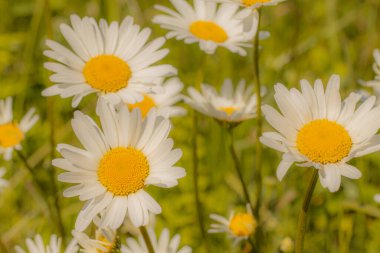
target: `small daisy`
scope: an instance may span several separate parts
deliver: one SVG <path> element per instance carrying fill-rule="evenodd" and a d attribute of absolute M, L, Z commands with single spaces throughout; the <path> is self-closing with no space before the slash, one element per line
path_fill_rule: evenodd
<path fill-rule="evenodd" d="M 230 79 L 226 79 L 222 86 L 220 95 L 212 86 L 203 84 L 201 87 L 201 93 L 192 87 L 188 88 L 189 97 L 185 97 L 184 99 L 186 103 L 196 110 L 204 114 L 223 122 L 233 122 L 237 123 L 255 117 L 257 104 L 256 101 L 256 96 L 254 95 L 252 86 L 245 87 L 245 80 L 240 81 L 235 90 Z"/>
<path fill-rule="evenodd" d="M 184 40 L 185 43 L 199 43 L 200 49 L 209 54 L 213 54 L 218 46 L 224 47 L 233 52 L 244 56 L 247 54 L 243 47 L 250 47 L 254 36 L 257 30 L 258 22 L 258 13 L 256 12 L 252 15 L 250 10 L 239 10 L 239 5 L 226 3 L 221 4 L 210 1 L 198 0 L 193 0 L 194 8 L 184 0 L 169 0 L 178 12 L 176 12 L 162 5 L 156 5 L 155 8 L 165 13 L 154 17 L 153 22 L 161 25 L 161 27 L 171 31 L 167 34 L 167 38 L 175 38 L 179 40 Z M 250 24 L 244 19 L 250 16 Z"/>
<path fill-rule="evenodd" d="M 9 184 L 7 180 L 3 178 L 2 178 L 6 173 L 6 172 L 5 168 L 1 167 L 0 170 L 0 190 L 1 192 L 2 188 L 4 188 L 8 186 Z"/>
<path fill-rule="evenodd" d="M 3 154 L 5 160 L 11 160 L 13 149 L 20 150 L 22 149 L 21 142 L 24 140 L 26 132 L 35 124 L 38 119 L 38 115 L 34 115 L 36 109 L 31 108 L 18 124 L 14 119 L 13 121 L 12 99 L 13 98 L 9 97 L 4 100 L 0 100 L 0 154 Z"/>
<path fill-rule="evenodd" d="M 276 5 L 281 2 L 286 1 L 284 0 L 213 0 L 219 2 L 232 3 L 236 3 L 243 7 L 251 8 L 254 9 L 265 6 L 272 6 Z M 213 1 L 211 0 L 204 0 L 207 1 Z"/>
<path fill-rule="evenodd" d="M 234 238 L 234 245 L 254 234 L 257 226 L 257 222 L 252 213 L 251 209 L 247 203 L 246 212 L 242 213 L 231 213 L 228 219 L 222 216 L 215 214 L 210 214 L 210 218 L 218 223 L 214 224 L 211 224 L 211 228 L 207 231 L 210 233 L 226 233 L 230 235 L 230 236 Z"/>
<path fill-rule="evenodd" d="M 373 55 L 375 61 L 373 64 L 373 71 L 375 72 L 375 76 L 374 80 L 369 81 L 365 82 L 366 81 L 360 81 L 360 83 L 364 86 L 368 87 L 373 88 L 374 91 L 377 97 L 379 97 L 380 95 L 380 51 L 379 49 L 375 49 L 377 50 L 374 50 Z M 380 101 L 376 101 L 379 103 L 380 103 Z"/>
<path fill-rule="evenodd" d="M 172 78 L 165 82 L 162 86 L 162 91 L 155 94 L 143 94 L 144 97 L 142 101 L 132 104 L 127 104 L 130 110 L 136 108 L 140 108 L 143 118 L 145 118 L 149 111 L 153 108 L 157 108 L 157 114 L 163 116 L 167 118 L 175 116 L 181 116 L 187 113 L 184 108 L 177 106 L 173 106 L 182 99 L 180 93 L 183 88 L 183 83 L 177 78 Z"/>
<path fill-rule="evenodd" d="M 108 253 L 117 252 L 120 248 L 120 243 L 116 235 L 116 231 L 107 227 L 108 228 L 100 228 L 96 230 L 96 238 L 94 239 L 89 238 L 87 234 L 80 232 L 74 230 L 72 233 L 74 237 L 78 243 L 81 247 L 81 252 L 86 253 Z"/>
<path fill-rule="evenodd" d="M 17 253 L 61 253 L 61 245 L 62 239 L 53 234 L 50 238 L 50 240 L 49 244 L 45 246 L 41 236 L 39 234 L 35 236 L 34 240 L 33 240 L 29 238 L 26 240 L 27 250 L 28 251 L 26 251 L 19 246 L 16 246 L 15 249 Z M 67 253 L 76 253 L 78 252 L 78 248 L 75 240 L 72 240 L 65 250 L 62 252 Z"/>
<path fill-rule="evenodd" d="M 168 137 L 171 126 L 170 121 L 156 115 L 156 111 L 152 110 L 143 121 L 139 110 L 129 111 L 125 106 L 121 106 L 116 110 L 114 106 L 100 98 L 97 109 L 100 119 L 102 129 L 88 116 L 78 111 L 74 113 L 72 124 L 73 129 L 84 149 L 65 144 L 58 145 L 58 151 L 62 154 L 63 158 L 53 160 L 53 165 L 68 171 L 59 175 L 59 181 L 77 184 L 64 191 L 64 197 L 70 197 L 79 196 L 80 201 L 86 201 L 85 206 L 79 214 L 75 226 L 77 231 L 83 231 L 99 213 L 101 217 L 99 226 L 104 228 L 108 226 L 113 229 L 119 228 L 123 222 L 127 213 L 132 222 L 136 226 L 146 225 L 149 221 L 149 212 L 156 214 L 161 213 L 161 206 L 144 190 L 147 185 L 154 185 L 160 187 L 169 188 L 178 184 L 178 179 L 185 176 L 185 169 L 173 165 L 182 157 L 182 151 L 178 149 L 173 149 L 173 140 Z"/>
<path fill-rule="evenodd" d="M 152 228 L 148 228 L 148 234 L 153 247 L 155 253 L 191 253 L 192 251 L 191 247 L 186 246 L 180 249 L 179 250 L 180 239 L 180 235 L 176 234 L 171 240 L 170 237 L 169 230 L 164 228 L 158 240 Z M 121 252 L 124 253 L 149 253 L 148 249 L 142 236 L 140 235 L 137 242 L 135 239 L 129 238 L 127 240 L 127 246 L 122 245 Z"/>
<path fill-rule="evenodd" d="M 151 65 L 162 59 L 169 53 L 169 49 L 160 49 L 165 42 L 165 38 L 158 38 L 147 44 L 152 29 L 146 28 L 140 31 L 140 27 L 134 23 L 133 18 L 129 16 L 124 19 L 120 26 L 116 21 L 109 24 L 103 19 L 97 24 L 93 18 L 86 17 L 82 19 L 75 15 L 71 15 L 71 27 L 63 23 L 60 28 L 64 37 L 72 49 L 72 51 L 56 42 L 49 40 L 45 43 L 51 49 L 44 52 L 46 56 L 58 62 L 49 62 L 45 64 L 46 68 L 55 73 L 49 79 L 56 84 L 43 91 L 43 96 L 59 95 L 64 98 L 73 96 L 72 106 L 76 107 L 84 96 L 93 93 L 101 95 L 116 104 L 121 101 L 133 103 L 142 99 L 141 92 L 147 93 L 160 84 L 165 76 L 175 74 L 176 70 L 170 65 Z"/>
<path fill-rule="evenodd" d="M 366 100 L 355 110 L 357 104 L 361 97 L 358 93 L 352 93 L 342 103 L 339 92 L 340 78 L 334 74 L 330 79 L 325 91 L 321 80 L 315 80 L 314 88 L 305 80 L 301 80 L 301 92 L 294 88 L 289 90 L 281 84 L 276 84 L 274 96 L 281 113 L 267 105 L 263 106 L 263 112 L 267 120 L 278 132 L 267 132 L 260 138 L 261 142 L 270 147 L 284 153 L 282 160 L 277 170 L 277 176 L 279 180 L 283 178 L 291 165 L 295 162 L 304 167 L 314 167 L 319 170 L 319 176 L 322 186 L 327 188 L 332 192 L 338 191 L 341 183 L 341 175 L 355 180 L 361 177 L 361 172 L 353 166 L 346 163 L 351 159 L 380 150 L 380 135 L 376 135 L 380 125 L 380 107 L 375 106 L 376 97 L 371 97 Z"/>

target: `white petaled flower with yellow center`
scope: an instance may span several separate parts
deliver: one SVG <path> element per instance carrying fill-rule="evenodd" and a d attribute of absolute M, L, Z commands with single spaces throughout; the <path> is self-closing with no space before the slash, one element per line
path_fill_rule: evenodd
<path fill-rule="evenodd" d="M 3 177 L 6 173 L 6 172 L 5 168 L 1 167 L 0 168 L 0 191 L 4 188 L 8 186 L 9 184 L 9 182 L 5 179 Z"/>
<path fill-rule="evenodd" d="M 19 150 L 22 148 L 21 143 L 24 140 L 26 132 L 37 122 L 38 116 L 34 114 L 36 109 L 31 108 L 22 119 L 19 123 L 13 120 L 12 98 L 9 97 L 4 100 L 0 100 L 0 154 L 3 154 L 4 160 L 10 160 L 12 157 L 12 153 L 14 149 Z"/>
<path fill-rule="evenodd" d="M 284 153 L 282 160 L 277 170 L 277 179 L 282 180 L 291 165 L 295 162 L 304 167 L 314 167 L 319 170 L 319 176 L 322 186 L 326 187 L 332 192 L 338 191 L 341 183 L 341 175 L 355 180 L 361 177 L 361 172 L 353 166 L 346 163 L 351 159 L 380 150 L 380 136 L 376 134 L 380 126 L 380 107 L 375 106 L 376 97 L 371 97 L 366 100 L 356 109 L 357 104 L 361 98 L 360 94 L 352 93 L 342 102 L 339 92 L 340 78 L 334 74 L 330 79 L 325 91 L 321 80 L 316 80 L 313 88 L 306 80 L 301 80 L 301 91 L 294 89 L 289 90 L 281 84 L 276 84 L 274 97 L 279 108 L 280 112 L 267 105 L 263 106 L 263 112 L 268 122 L 278 132 L 267 132 L 260 138 L 261 142 L 270 147 Z"/>
<path fill-rule="evenodd" d="M 281 2 L 286 1 L 284 0 L 214 0 L 215 1 L 219 2 L 228 3 L 234 3 L 238 4 L 243 7 L 256 9 L 257 8 L 265 6 L 272 6 L 276 5 Z M 205 1 L 213 1 L 213 0 L 204 0 Z"/>
<path fill-rule="evenodd" d="M 228 219 L 222 216 L 215 214 L 210 214 L 210 218 L 218 223 L 211 224 L 211 228 L 207 231 L 210 233 L 226 233 L 234 239 L 234 244 L 238 243 L 242 240 L 246 239 L 254 234 L 256 230 L 257 226 L 257 222 L 253 215 L 248 203 L 246 207 L 246 212 L 240 213 L 236 213 L 232 212 Z"/>
<path fill-rule="evenodd" d="M 184 97 L 185 102 L 191 106 L 194 109 L 206 115 L 214 118 L 219 121 L 226 122 L 238 123 L 256 116 L 257 100 L 255 95 L 253 92 L 253 87 L 251 86 L 246 87 L 244 80 L 241 80 L 235 90 L 230 79 L 226 79 L 222 86 L 220 94 L 212 86 L 203 84 L 201 86 L 201 93 L 192 87 L 188 88 L 189 97 Z"/>
<path fill-rule="evenodd" d="M 129 112 L 128 108 L 124 106 L 115 107 L 101 98 L 98 103 L 97 111 L 99 115 L 102 129 L 88 116 L 78 111 L 74 113 L 72 124 L 73 129 L 84 149 L 61 143 L 57 148 L 63 157 L 52 161 L 54 165 L 67 171 L 59 175 L 59 181 L 78 184 L 64 191 L 64 197 L 79 196 L 79 199 L 87 202 L 78 216 L 75 226 L 77 231 L 83 231 L 99 213 L 100 217 L 99 227 L 109 227 L 116 230 L 122 224 L 127 213 L 132 222 L 136 227 L 146 225 L 149 221 L 149 212 L 156 214 L 161 213 L 161 206 L 143 189 L 149 185 L 167 188 L 172 187 L 178 184 L 178 179 L 185 176 L 185 169 L 173 165 L 182 157 L 182 151 L 178 149 L 173 149 L 173 140 L 167 137 L 171 127 L 170 120 L 158 117 L 156 111 L 152 110 L 143 120 L 139 109 Z"/>
<path fill-rule="evenodd" d="M 116 235 L 116 231 L 112 229 L 107 227 L 108 228 L 100 228 L 96 230 L 96 235 L 95 239 L 91 239 L 88 235 L 82 232 L 76 231 L 72 231 L 73 236 L 80 246 L 80 251 L 84 253 L 110 253 L 117 252 L 120 248 L 120 244 Z"/>
<path fill-rule="evenodd" d="M 22 248 L 20 246 L 16 246 L 15 249 L 17 253 L 71 253 L 77 253 L 79 249 L 75 240 L 72 240 L 66 248 L 66 249 L 62 251 L 61 247 L 62 241 L 62 239 L 53 234 L 50 238 L 49 244 L 45 245 L 45 244 L 42 239 L 42 238 L 39 234 L 35 236 L 34 240 L 33 240 L 29 238 L 26 240 L 27 251 L 26 251 Z"/>
<path fill-rule="evenodd" d="M 181 100 L 182 100 L 182 96 L 180 94 L 183 88 L 183 83 L 177 78 L 171 78 L 162 84 L 161 91 L 154 94 L 143 94 L 144 97 L 142 101 L 135 103 L 126 104 L 131 111 L 136 108 L 140 108 L 141 112 L 144 119 L 151 109 L 156 108 L 157 114 L 163 116 L 167 118 L 175 116 L 181 116 L 187 113 L 184 108 L 174 105 Z"/>
<path fill-rule="evenodd" d="M 126 17 L 120 25 L 117 21 L 109 24 L 103 19 L 97 24 L 93 18 L 86 17 L 82 19 L 75 15 L 71 15 L 71 27 L 63 23 L 60 27 L 62 34 L 72 49 L 72 51 L 56 42 L 49 40 L 46 43 L 50 50 L 45 50 L 44 55 L 58 62 L 51 62 L 45 63 L 45 67 L 54 73 L 49 79 L 56 84 L 43 91 L 44 96 L 59 95 L 64 98 L 73 97 L 72 106 L 76 107 L 84 96 L 93 93 L 98 94 L 115 104 L 122 102 L 134 103 L 143 99 L 141 93 L 154 92 L 165 77 L 176 73 L 176 69 L 166 64 L 151 66 L 169 53 L 169 49 L 160 49 L 166 41 L 163 37 L 159 38 L 147 43 L 152 29 L 146 28 L 140 31 L 140 27 L 135 24 L 132 17 Z"/>
<path fill-rule="evenodd" d="M 180 235 L 176 234 L 173 238 L 170 238 L 169 230 L 165 228 L 161 233 L 160 237 L 157 239 L 156 235 L 152 229 L 148 227 L 148 235 L 152 244 L 155 253 L 191 253 L 192 249 L 188 246 L 185 246 L 179 249 L 180 241 Z M 142 236 L 140 235 L 137 242 L 135 239 L 129 238 L 127 240 L 127 246 L 123 245 L 121 249 L 121 253 L 149 253 L 148 249 Z"/>
<path fill-rule="evenodd" d="M 258 13 L 256 12 L 252 15 L 251 11 L 247 10 L 239 10 L 239 5 L 226 3 L 220 4 L 212 1 L 194 0 L 194 7 L 184 0 L 169 0 L 178 12 L 161 5 L 156 5 L 155 8 L 166 14 L 157 15 L 153 18 L 153 22 L 159 24 L 163 28 L 169 30 L 166 38 L 175 38 L 179 40 L 184 40 L 185 43 L 199 43 L 200 49 L 209 54 L 213 54 L 218 46 L 224 47 L 232 52 L 245 56 L 246 52 L 244 48 L 251 46 L 253 37 L 256 33 L 258 24 Z M 249 17 L 249 21 L 244 19 Z"/>

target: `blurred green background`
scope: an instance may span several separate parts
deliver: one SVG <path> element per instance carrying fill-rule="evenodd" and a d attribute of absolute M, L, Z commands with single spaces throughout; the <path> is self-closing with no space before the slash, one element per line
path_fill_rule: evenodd
<path fill-rule="evenodd" d="M 48 80 L 49 73 L 43 69 L 45 40 L 51 38 L 66 45 L 58 28 L 60 23 L 69 23 L 70 14 L 121 21 L 126 15 L 132 15 L 139 25 L 153 28 L 153 37 L 163 36 L 166 32 L 150 21 L 157 12 L 152 7 L 157 3 L 170 6 L 169 1 L 137 0 L 16 0 L 0 0 L 0 98 L 15 96 L 14 113 L 18 121 L 30 107 L 36 106 L 41 119 L 29 133 L 23 145 L 23 152 L 35 168 L 35 174 L 44 186 L 45 198 L 38 193 L 30 175 L 15 154 L 12 162 L 0 161 L 0 166 L 6 167 L 10 186 L 0 193 L 0 252 L 13 252 L 14 244 L 24 245 L 25 238 L 40 233 L 47 239 L 53 233 L 60 234 L 50 217 L 43 197 L 53 204 L 55 194 L 60 197 L 66 185 L 60 184 L 58 193 L 51 186 L 51 176 L 60 172 L 51 170 L 52 143 L 49 120 L 54 120 L 55 142 L 79 145 L 70 127 L 70 120 L 75 109 L 71 108 L 71 99 L 49 98 L 40 97 L 41 91 L 50 84 Z M 375 48 L 380 48 L 380 1 L 376 0 L 289 0 L 275 7 L 269 7 L 262 10 L 262 29 L 271 32 L 271 37 L 261 42 L 261 52 L 260 67 L 262 82 L 268 89 L 264 102 L 273 105 L 273 85 L 279 81 L 290 87 L 298 87 L 299 80 L 305 78 L 311 81 L 320 77 L 325 83 L 332 73 L 340 74 L 342 79 L 342 97 L 361 88 L 357 80 L 372 80 L 374 76 L 372 69 L 372 53 Z M 380 191 L 379 153 L 351 161 L 363 172 L 363 178 L 355 181 L 343 179 L 342 189 L 333 195 L 318 184 L 312 203 L 309 230 L 305 244 L 305 252 L 321 252 L 336 253 L 357 252 L 380 253 L 380 208 L 373 200 L 373 195 Z M 245 205 L 241 189 L 226 148 L 227 140 L 225 131 L 211 119 L 202 116 L 200 124 L 199 152 L 201 157 L 200 174 L 201 195 L 207 227 L 211 224 L 208 214 L 215 213 L 228 216 L 231 210 L 243 210 Z M 293 167 L 280 184 L 275 177 L 275 171 L 280 159 L 280 154 L 264 147 L 264 203 L 261 211 L 265 228 L 264 253 L 279 252 L 280 242 L 287 236 L 294 238 L 297 218 L 306 184 L 310 175 L 310 169 Z M 172 232 L 182 234 L 182 243 L 192 246 L 195 252 L 206 252 L 200 244 L 200 235 L 197 223 L 193 191 L 191 152 L 192 112 L 188 107 L 188 116 L 174 119 L 174 127 L 171 134 L 177 146 L 185 152 L 179 164 L 187 169 L 188 175 L 180 181 L 179 186 L 171 189 L 147 189 L 163 206 L 163 213 L 157 217 L 157 232 L 167 226 Z M 231 78 L 236 82 L 242 78 L 252 82 L 252 49 L 248 50 L 248 57 L 235 56 L 225 49 L 218 49 L 215 55 L 208 57 L 205 82 L 219 87 L 225 78 Z M 179 76 L 186 86 L 193 85 L 201 57 L 198 45 L 188 45 L 172 39 L 165 44 L 172 52 L 163 60 L 179 69 Z M 244 167 L 245 177 L 254 200 L 254 188 L 255 120 L 249 120 L 237 128 L 237 148 Z M 77 214 L 83 203 L 76 198 L 61 199 L 65 230 L 69 240 Z M 212 252 L 241 252 L 240 247 L 234 247 L 225 234 L 209 235 Z M 96 98 L 93 94 L 80 104 L 79 109 L 93 115 Z M 123 243 L 126 235 L 124 227 L 122 233 Z M 271 129 L 266 123 L 263 129 Z"/>

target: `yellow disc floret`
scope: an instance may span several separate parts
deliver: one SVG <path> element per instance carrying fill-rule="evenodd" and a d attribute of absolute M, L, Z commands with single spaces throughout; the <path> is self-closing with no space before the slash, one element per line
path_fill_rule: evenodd
<path fill-rule="evenodd" d="M 145 184 L 145 180 L 149 174 L 149 164 L 145 155 L 140 151 L 132 147 L 124 148 L 126 147 L 118 147 L 110 150 L 102 157 L 99 163 L 97 172 L 99 180 L 103 186 L 115 195 L 120 196 L 126 196 L 132 193 L 134 193 L 143 188 Z"/>
<path fill-rule="evenodd" d="M 12 123 L 8 123 L 0 125 L 0 146 L 6 148 L 12 147 L 15 146 L 21 142 L 24 138 L 24 134 L 18 126 L 17 124 L 10 122 Z"/>
<path fill-rule="evenodd" d="M 272 1 L 270 0 L 242 0 L 242 4 L 248 7 L 249 7 L 255 4 L 266 3 Z"/>
<path fill-rule="evenodd" d="M 115 56 L 111 55 L 99 55 L 89 60 L 84 67 L 83 74 L 88 84 L 95 89 L 99 90 L 106 93 L 112 92 L 116 92 L 121 89 L 126 87 L 131 76 L 131 71 L 129 66 L 126 62 L 119 58 Z"/>
<path fill-rule="evenodd" d="M 144 118 L 152 108 L 156 106 L 155 101 L 148 95 L 144 95 L 144 96 L 143 100 L 134 104 L 128 104 L 129 109 L 132 110 L 136 108 L 139 108 L 141 111 L 142 117 Z"/>
<path fill-rule="evenodd" d="M 217 24 L 211 21 L 196 21 L 191 24 L 189 29 L 192 34 L 198 38 L 204 40 L 212 41 L 217 43 L 221 43 L 225 42 L 228 38 L 228 36 L 224 29 Z"/>
<path fill-rule="evenodd" d="M 219 107 L 218 109 L 222 111 L 227 112 L 225 113 L 229 116 L 233 114 L 236 110 L 236 108 L 234 107 Z"/>
<path fill-rule="evenodd" d="M 244 237 L 249 236 L 254 233 L 255 230 L 257 226 L 257 222 L 256 221 L 252 215 L 248 213 L 240 213 L 235 215 L 234 215 L 230 221 L 229 226 L 229 228 L 234 235 L 236 236 L 240 236 Z"/>
<path fill-rule="evenodd" d="M 314 162 L 323 164 L 336 163 L 348 156 L 352 146 L 352 140 L 346 129 L 341 125 L 335 122 L 324 119 L 312 121 L 304 125 L 297 135 L 297 147 L 300 153 L 304 155 Z"/>

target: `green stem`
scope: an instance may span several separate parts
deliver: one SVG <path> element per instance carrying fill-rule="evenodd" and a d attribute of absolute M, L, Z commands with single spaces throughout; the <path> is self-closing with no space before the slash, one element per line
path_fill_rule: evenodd
<path fill-rule="evenodd" d="M 295 245 L 295 253 L 302 253 L 303 251 L 304 238 L 306 233 L 307 219 L 308 210 L 309 208 L 311 199 L 318 179 L 318 170 L 313 168 L 313 172 L 311 180 L 310 180 L 308 188 L 305 194 L 301 210 L 298 221 L 297 230 L 296 240 Z"/>
<path fill-rule="evenodd" d="M 154 250 L 152 243 L 148 234 L 148 232 L 146 228 L 147 227 L 142 226 L 140 227 L 139 228 L 142 235 L 146 245 L 149 253 L 155 253 Z"/>

